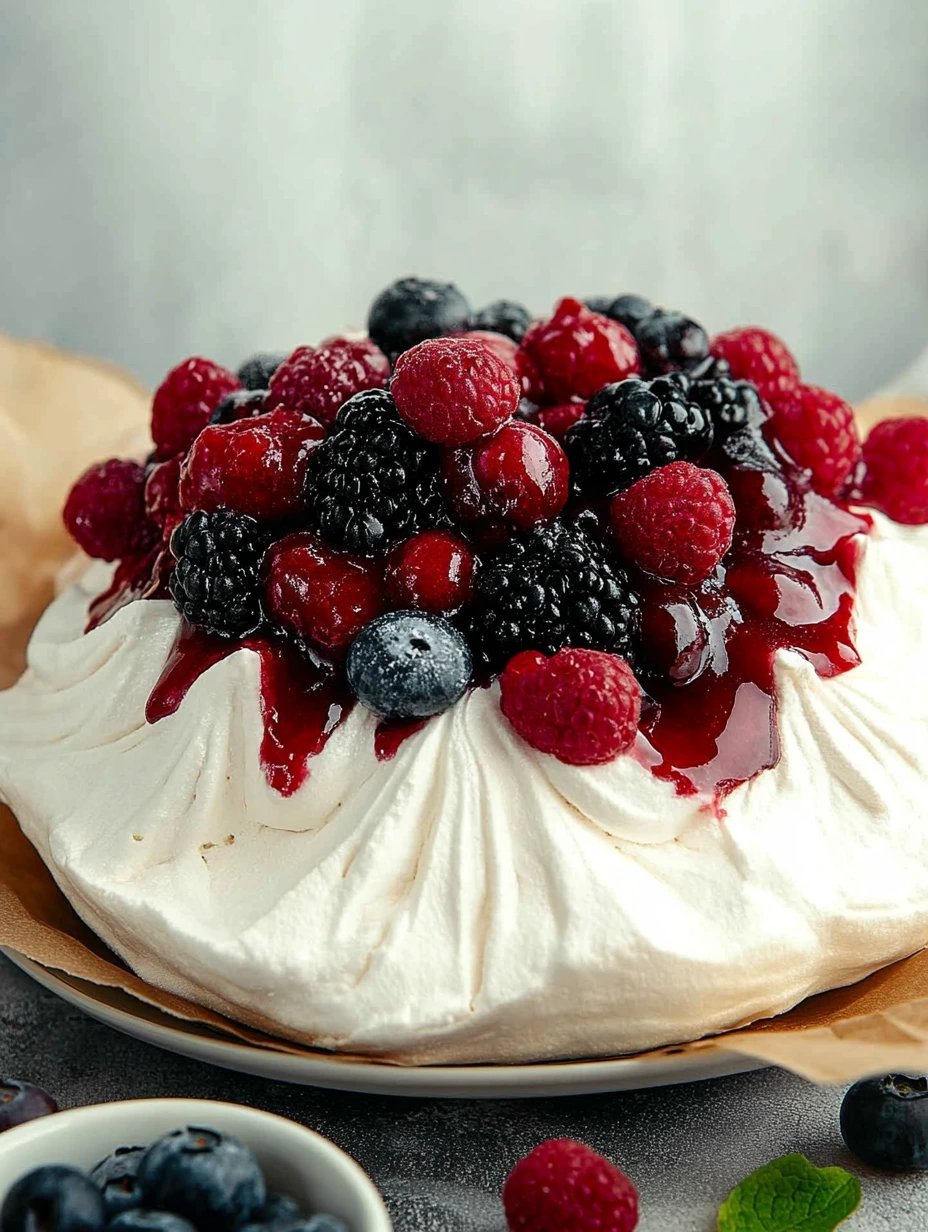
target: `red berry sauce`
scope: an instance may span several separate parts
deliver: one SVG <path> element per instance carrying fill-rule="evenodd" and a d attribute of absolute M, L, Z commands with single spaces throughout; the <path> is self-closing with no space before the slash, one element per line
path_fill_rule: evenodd
<path fill-rule="evenodd" d="M 388 761 L 394 757 L 404 742 L 423 729 L 428 722 L 427 718 L 381 720 L 376 728 L 374 744 L 375 752 L 378 761 Z"/>

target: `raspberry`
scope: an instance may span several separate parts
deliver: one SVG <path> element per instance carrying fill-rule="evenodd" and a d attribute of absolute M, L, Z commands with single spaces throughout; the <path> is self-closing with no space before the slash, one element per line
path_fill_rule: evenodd
<path fill-rule="evenodd" d="M 762 328 L 749 326 L 735 328 L 717 335 L 712 339 L 710 350 L 712 355 L 729 363 L 731 376 L 737 380 L 747 380 L 754 384 L 763 399 L 769 402 L 791 391 L 799 382 L 800 376 L 797 362 L 787 347 L 776 335 Z"/>
<path fill-rule="evenodd" d="M 544 400 L 551 403 L 568 402 L 575 398 L 586 399 L 607 384 L 622 380 L 640 371 L 640 361 L 633 337 L 623 325 L 592 312 L 577 300 L 566 297 L 558 303 L 551 319 L 537 322 L 528 329 L 521 346 L 538 369 Z"/>
<path fill-rule="evenodd" d="M 882 511 L 897 522 L 912 525 L 928 523 L 928 418 L 910 417 L 881 422 L 872 429 L 863 446 L 863 477 L 861 485 L 861 496 L 864 502 Z"/>
<path fill-rule="evenodd" d="M 731 545 L 735 519 L 735 508 L 725 481 L 716 471 L 700 468 L 686 462 L 679 462 L 657 469 L 612 499 L 610 516 L 617 539 L 626 557 L 642 569 L 661 578 L 692 586 L 704 581 L 714 570 Z"/>
<path fill-rule="evenodd" d="M 396 365 L 391 391 L 399 414 L 410 427 L 426 440 L 454 447 L 471 443 L 497 429 L 516 412 L 521 398 L 519 383 L 506 363 L 483 342 L 465 337 L 427 340 L 401 356 Z"/>
<path fill-rule="evenodd" d="M 632 1232 L 638 1221 L 638 1195 L 634 1185 L 618 1168 L 586 1146 L 569 1139 L 545 1141 L 517 1164 L 506 1180 L 503 1191 L 503 1203 L 510 1232 Z"/>
<path fill-rule="evenodd" d="M 208 423 L 212 413 L 224 397 L 240 387 L 240 382 L 230 371 L 204 358 L 193 357 L 184 361 L 169 372 L 154 394 L 152 409 L 152 436 L 159 459 L 165 459 L 187 451 L 200 432 Z"/>
<path fill-rule="evenodd" d="M 817 386 L 799 384 L 793 391 L 774 400 L 771 427 L 774 434 L 798 466 L 811 472 L 812 487 L 821 494 L 832 497 L 840 491 L 860 458 L 860 444 L 852 407 L 838 396 Z"/>
<path fill-rule="evenodd" d="M 186 518 L 175 530 L 171 538 L 171 552 L 177 561 L 169 585 L 176 606 L 187 619 L 211 632 L 227 637 L 242 637 L 258 628 L 263 620 L 259 594 L 259 568 L 268 542 L 255 519 L 229 510 L 220 510 L 213 513 L 198 511 Z"/>
<path fill-rule="evenodd" d="M 584 416 L 587 403 L 581 402 L 570 402 L 542 408 L 533 414 L 532 421 L 536 423 L 558 441 L 563 441 L 571 427 Z"/>
<path fill-rule="evenodd" d="M 441 462 L 442 484 L 446 502 L 460 521 L 497 537 L 506 528 L 527 529 L 555 518 L 568 502 L 569 466 L 562 448 L 555 439 L 533 424 L 515 421 L 504 426 L 493 436 L 467 448 L 447 452 Z"/>
<path fill-rule="evenodd" d="M 314 417 L 327 428 L 331 426 L 341 406 L 354 394 L 364 390 L 385 388 L 390 375 L 389 360 L 369 338 L 352 339 L 337 337 L 323 342 L 318 348 L 300 347 L 278 368 L 271 380 L 268 399 L 269 408 L 280 407 Z"/>
<path fill-rule="evenodd" d="M 336 659 L 343 657 L 358 631 L 383 612 L 385 606 L 381 579 L 371 562 L 333 552 L 308 532 L 297 532 L 280 540 L 270 548 L 265 564 L 264 601 L 269 617 L 282 627 L 327 656 Z"/>
<path fill-rule="evenodd" d="M 458 609 L 471 597 L 474 557 L 466 542 L 453 532 L 440 530 L 422 532 L 396 547 L 387 560 L 386 583 L 389 598 L 395 607 L 416 609 L 436 613 L 446 613 Z"/>
<path fill-rule="evenodd" d="M 424 340 L 457 333 L 468 328 L 470 308 L 466 299 L 454 285 L 411 277 L 398 280 L 385 289 L 374 301 L 369 312 L 368 331 L 371 338 L 393 363 L 402 353 Z"/>
<path fill-rule="evenodd" d="M 527 309 L 517 302 L 506 300 L 497 300 L 477 312 L 472 316 L 470 324 L 473 331 L 488 331 L 506 336 L 517 343 L 521 341 L 531 322 L 531 316 Z"/>
<path fill-rule="evenodd" d="M 707 357 L 709 349 L 709 340 L 706 332 L 700 324 L 682 314 L 657 309 L 638 323 L 634 334 L 640 353 L 643 367 L 650 375 L 661 375 L 674 370 L 687 370 Z"/>
<path fill-rule="evenodd" d="M 112 459 L 89 467 L 73 485 L 64 507 L 63 516 L 66 528 L 81 549 L 92 557 L 111 561 L 146 551 L 157 538 L 156 528 L 146 520 L 144 502 L 146 475 L 145 468 L 134 461 Z"/>
<path fill-rule="evenodd" d="M 474 329 L 458 336 L 480 341 L 487 345 L 507 366 L 519 381 L 524 397 L 541 400 L 540 378 L 532 359 L 512 339 L 496 332 Z"/>
<path fill-rule="evenodd" d="M 300 513 L 304 507 L 304 491 L 309 456 L 325 432 L 317 422 L 294 412 L 279 410 L 228 425 L 211 425 L 204 429 L 189 452 L 181 471 L 180 494 L 183 509 L 212 511 L 224 506 L 263 521 L 274 521 Z"/>
<path fill-rule="evenodd" d="M 145 486 L 144 498 L 146 515 L 152 523 L 161 528 L 162 534 L 169 538 L 174 528 L 183 520 L 184 514 L 180 501 L 179 488 L 183 457 L 179 456 L 157 464 L 150 470 Z"/>

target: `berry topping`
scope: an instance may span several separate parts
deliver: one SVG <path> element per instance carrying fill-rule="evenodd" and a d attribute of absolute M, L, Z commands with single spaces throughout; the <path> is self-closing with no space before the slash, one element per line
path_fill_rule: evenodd
<path fill-rule="evenodd" d="M 169 372 L 154 394 L 152 409 L 152 435 L 159 459 L 164 459 L 186 452 L 200 432 L 208 423 L 213 412 L 224 397 L 240 387 L 239 381 L 230 371 L 204 358 L 193 357 L 184 361 Z"/>
<path fill-rule="evenodd" d="M 746 427 L 757 429 L 766 421 L 768 414 L 755 386 L 747 381 L 736 381 L 715 371 L 707 377 L 698 377 L 691 371 L 691 381 L 690 398 L 708 412 L 712 420 L 715 437 L 718 441 L 733 432 Z"/>
<path fill-rule="evenodd" d="M 506 1179 L 503 1191 L 503 1201 L 509 1232 L 633 1232 L 638 1223 L 638 1193 L 628 1177 L 607 1160 L 584 1145 L 569 1139 L 545 1141 L 519 1162 Z"/>
<path fill-rule="evenodd" d="M 470 598 L 475 558 L 465 541 L 452 531 L 431 530 L 413 537 L 393 550 L 387 562 L 386 583 L 389 598 L 396 607 L 417 609 L 435 613 L 450 612 L 459 608 Z"/>
<path fill-rule="evenodd" d="M 725 478 L 736 509 L 739 528 L 754 530 L 768 530 L 796 524 L 801 517 L 802 495 L 808 486 L 804 478 L 787 464 L 755 429 L 746 427 L 735 431 L 720 442 L 716 465 Z"/>
<path fill-rule="evenodd" d="M 861 450 L 853 411 L 850 405 L 838 396 L 817 386 L 800 384 L 774 402 L 771 423 L 772 432 L 798 466 L 811 472 L 811 486 L 822 495 L 835 496 L 840 492 L 857 464 Z"/>
<path fill-rule="evenodd" d="M 470 443 L 496 430 L 516 413 L 521 397 L 519 382 L 506 362 L 484 341 L 466 337 L 427 340 L 401 356 L 397 363 L 391 389 L 400 417 L 425 440 L 454 447 Z"/>
<path fill-rule="evenodd" d="M 532 415 L 531 421 L 536 423 L 557 440 L 563 442 L 569 430 L 585 413 L 586 403 L 581 401 L 561 404 L 542 408 Z"/>
<path fill-rule="evenodd" d="M 928 523 L 928 418 L 911 417 L 884 421 L 876 425 L 869 434 L 863 446 L 863 474 L 860 486 L 860 494 L 864 502 L 882 511 L 897 522 L 913 525 Z"/>
<path fill-rule="evenodd" d="M 264 571 L 264 601 L 269 617 L 279 625 L 322 654 L 334 660 L 342 657 L 356 634 L 384 610 L 383 582 L 371 562 L 334 552 L 309 533 L 299 532 L 284 537 L 269 549 Z"/>
<path fill-rule="evenodd" d="M 631 669 L 621 657 L 599 651 L 567 648 L 548 658 L 536 651 L 523 651 L 510 660 L 500 678 L 501 710 L 521 737 L 538 750 L 553 755 L 569 765 L 591 765 L 611 761 L 634 742 L 641 709 L 641 690 Z"/>
<path fill-rule="evenodd" d="M 348 680 L 353 692 L 363 704 L 384 718 L 423 718 L 443 712 L 460 699 L 470 682 L 473 668 L 471 653 L 463 637 L 453 626 L 440 617 L 416 611 L 395 611 L 381 616 L 366 626 L 352 642 L 346 665 Z"/>
<path fill-rule="evenodd" d="M 368 332 L 371 338 L 392 362 L 402 353 L 424 340 L 461 332 L 469 327 L 470 308 L 466 299 L 454 285 L 411 277 L 396 281 L 379 294 L 371 306 L 368 321 Z"/>
<path fill-rule="evenodd" d="M 633 294 L 623 294 L 613 299 L 610 299 L 604 309 L 596 310 L 625 326 L 633 336 L 642 322 L 654 314 L 655 309 L 651 301 L 641 296 Z"/>
<path fill-rule="evenodd" d="M 47 1165 L 38 1168 L 24 1176 L 9 1189 L 0 1209 L 0 1226 L 4 1232 L 35 1232 L 39 1229 L 49 1232 L 101 1232 L 105 1225 L 104 1205 L 100 1192 L 88 1177 L 75 1169 L 60 1165 Z"/>
<path fill-rule="evenodd" d="M 95 1167 L 89 1175 L 101 1192 L 108 1222 L 123 1212 L 136 1209 L 142 1205 L 142 1197 L 138 1183 L 138 1173 L 146 1148 L 139 1146 L 119 1147 Z"/>
<path fill-rule="evenodd" d="M 706 411 L 691 399 L 691 382 L 684 374 L 674 373 L 648 382 L 632 379 L 606 386 L 588 402 L 585 415 L 566 434 L 565 447 L 571 466 L 571 476 L 578 489 L 586 495 L 608 495 L 627 487 L 652 470 L 676 461 L 699 461 L 711 446 L 713 438 L 712 421 Z"/>
<path fill-rule="evenodd" d="M 342 405 L 354 394 L 366 390 L 385 388 L 390 375 L 390 364 L 383 352 L 368 338 L 351 338 L 336 337 L 323 342 L 318 348 L 300 347 L 278 369 L 271 382 L 268 397 L 269 407 L 280 407 L 314 417 L 326 427 L 330 427 Z"/>
<path fill-rule="evenodd" d="M 557 523 L 534 530 L 506 545 L 480 565 L 475 572 L 471 628 L 474 643 L 492 668 L 501 669 L 518 651 L 532 649 L 550 655 L 566 646 L 604 650 L 633 659 L 632 648 L 637 628 L 638 601 L 622 571 L 610 564 L 603 550 L 580 528 Z"/>
<path fill-rule="evenodd" d="M 184 512 L 181 506 L 179 488 L 183 457 L 179 455 L 171 459 L 156 464 L 149 470 L 144 491 L 145 514 L 155 526 L 160 527 L 163 535 L 169 537 L 175 527 L 184 518 Z"/>
<path fill-rule="evenodd" d="M 470 322 L 470 329 L 478 331 L 487 331 L 503 335 L 518 343 L 522 340 L 531 322 L 531 313 L 522 305 L 513 301 L 502 299 L 493 302 L 474 314 Z"/>
<path fill-rule="evenodd" d="M 437 451 L 415 434 L 399 417 L 392 396 L 385 391 L 369 391 L 353 396 L 339 412 L 333 431 L 313 453 L 307 471 L 308 524 L 328 545 L 367 556 L 401 542 L 420 531 L 448 524 L 448 517 L 439 493 Z"/>
<path fill-rule="evenodd" d="M 551 318 L 532 324 L 521 345 L 538 370 L 542 395 L 546 402 L 555 403 L 588 398 L 607 384 L 623 380 L 639 371 L 639 356 L 633 337 L 625 327 L 607 317 L 591 312 L 578 300 L 565 298 L 558 303 Z"/>
<path fill-rule="evenodd" d="M 504 426 L 493 436 L 469 448 L 450 451 L 442 459 L 441 472 L 444 496 L 452 511 L 461 522 L 483 533 L 497 536 L 507 528 L 526 530 L 555 518 L 568 502 L 569 468 L 563 449 L 554 438 L 533 424 L 516 421 Z"/>
<path fill-rule="evenodd" d="M 840 1122 L 842 1135 L 849 1150 L 870 1166 L 893 1171 L 928 1170 L 928 1080 L 923 1076 L 913 1078 L 900 1075 L 889 1075 L 857 1082 L 848 1090 L 841 1105 Z"/>
<path fill-rule="evenodd" d="M 259 595 L 259 570 L 268 542 L 258 523 L 249 516 L 228 510 L 213 512 L 195 511 L 177 527 L 171 537 L 171 551 L 177 562 L 169 584 L 176 606 L 189 621 L 211 632 L 227 637 L 243 637 L 252 632 L 263 622 Z"/>
<path fill-rule="evenodd" d="M 738 327 L 717 335 L 712 340 L 710 349 L 713 356 L 725 360 L 729 366 L 731 376 L 737 380 L 747 380 L 754 384 L 763 400 L 770 402 L 791 391 L 800 381 L 798 364 L 784 343 L 770 331 L 757 327 Z"/>
<path fill-rule="evenodd" d="M 234 391 L 223 398 L 212 413 L 209 420 L 210 424 L 226 424 L 256 416 L 269 409 L 266 399 L 267 390 L 240 389 Z"/>
<path fill-rule="evenodd" d="M 256 391 L 262 391 L 267 389 L 275 372 L 287 358 L 287 352 L 258 352 L 251 356 L 241 364 L 237 371 L 236 376 L 245 390 Z"/>
<path fill-rule="evenodd" d="M 674 370 L 688 369 L 708 356 L 709 346 L 708 336 L 701 325 L 680 313 L 656 309 L 648 316 L 639 321 L 634 333 L 645 371 L 652 375 L 660 375 Z"/>
<path fill-rule="evenodd" d="M 686 462 L 678 462 L 655 470 L 615 497 L 610 504 L 610 516 L 617 539 L 625 556 L 640 568 L 653 575 L 689 586 L 697 585 L 711 574 L 731 546 L 735 520 L 735 509 L 725 481 L 716 471 L 698 467 Z"/>
<path fill-rule="evenodd" d="M 57 1103 L 45 1090 L 32 1084 L 20 1081 L 0 1079 L 0 1132 L 59 1111 Z"/>
<path fill-rule="evenodd" d="M 181 472 L 180 493 L 182 505 L 187 510 L 213 511 L 223 507 L 231 508 L 262 521 L 275 521 L 300 513 L 304 507 L 304 491 L 309 458 L 325 430 L 315 421 L 294 412 L 280 410 L 228 425 L 211 425 L 204 429 L 190 450 Z"/>
<path fill-rule="evenodd" d="M 155 541 L 156 531 L 145 515 L 146 469 L 135 461 L 111 459 L 89 468 L 73 485 L 62 513 L 66 528 L 79 547 L 92 557 L 110 561 L 142 552 Z"/>
<path fill-rule="evenodd" d="M 153 1144 L 146 1153 L 139 1171 L 139 1183 L 148 1209 L 175 1213 L 190 1221 L 201 1232 L 229 1232 L 250 1220 L 266 1201 L 266 1185 L 260 1166 L 249 1148 L 235 1138 L 206 1128 L 188 1127 L 168 1134 Z"/>

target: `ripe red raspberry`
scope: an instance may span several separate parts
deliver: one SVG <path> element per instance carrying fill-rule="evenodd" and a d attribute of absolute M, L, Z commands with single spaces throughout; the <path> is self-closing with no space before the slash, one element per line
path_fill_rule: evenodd
<path fill-rule="evenodd" d="M 296 412 L 278 410 L 260 416 L 223 425 L 210 425 L 198 436 L 183 465 L 180 486 L 181 503 L 185 510 L 211 512 L 224 507 L 249 515 L 260 521 L 274 521 L 297 514 L 304 509 L 304 490 L 309 456 L 316 444 L 324 435 L 324 429 L 315 421 Z"/>
<path fill-rule="evenodd" d="M 544 1142 L 518 1163 L 509 1175 L 503 1188 L 503 1203 L 510 1232 L 632 1232 L 638 1224 L 638 1192 L 629 1178 L 610 1162 L 584 1145 L 568 1138 Z"/>
<path fill-rule="evenodd" d="M 391 389 L 399 414 L 409 426 L 427 440 L 454 447 L 471 443 L 496 430 L 514 414 L 520 402 L 521 390 L 517 378 L 504 361 L 482 341 L 465 337 L 447 337 L 424 341 L 403 354 L 397 361 Z"/>
<path fill-rule="evenodd" d="M 604 386 L 636 374 L 640 371 L 640 357 L 632 335 L 623 325 L 588 309 L 578 300 L 566 298 L 558 302 L 552 318 L 534 323 L 525 334 L 521 346 L 538 370 L 543 401 L 550 403 L 566 403 L 576 398 L 587 399 Z"/>
<path fill-rule="evenodd" d="M 532 420 L 557 440 L 562 441 L 571 427 L 585 414 L 586 403 L 582 401 L 558 404 L 554 406 L 544 407 L 535 413 Z"/>
<path fill-rule="evenodd" d="M 470 598 L 474 565 L 473 554 L 465 541 L 453 532 L 441 530 L 430 530 L 413 537 L 393 550 L 387 561 L 386 584 L 389 597 L 396 609 L 413 608 L 435 613 L 449 612 L 458 609 Z"/>
<path fill-rule="evenodd" d="M 64 506 L 63 517 L 66 528 L 78 545 L 91 557 L 112 561 L 143 552 L 157 540 L 157 530 L 145 517 L 144 496 L 146 469 L 135 461 L 111 459 L 91 467 L 81 475 L 72 488 Z"/>
<path fill-rule="evenodd" d="M 510 660 L 500 678 L 501 710 L 521 737 L 534 747 L 571 765 L 592 765 L 610 761 L 633 744 L 640 715 L 642 692 L 627 662 L 618 656 L 594 650 L 565 648 L 548 658 L 536 651 L 522 651 Z"/>
<path fill-rule="evenodd" d="M 800 384 L 793 390 L 772 402 L 771 429 L 797 465 L 810 471 L 812 487 L 822 495 L 833 496 L 840 491 L 860 458 L 860 444 L 853 409 L 840 397 L 817 386 Z"/>
<path fill-rule="evenodd" d="M 911 525 L 928 524 L 928 418 L 908 417 L 880 422 L 872 429 L 863 446 L 863 476 L 859 493 L 864 502 L 880 510 L 897 522 Z"/>
<path fill-rule="evenodd" d="M 385 388 L 391 370 L 388 359 L 371 339 L 335 337 L 324 341 L 317 349 L 306 346 L 298 347 L 276 371 L 271 379 L 268 398 L 268 409 L 280 407 L 314 417 L 327 428 L 331 426 L 340 407 L 354 394 L 364 390 Z"/>
<path fill-rule="evenodd" d="M 341 658 L 358 632 L 385 610 L 382 579 L 371 561 L 333 552 L 308 532 L 298 532 L 282 538 L 270 548 L 264 563 L 264 607 L 272 620 L 332 659 Z"/>
<path fill-rule="evenodd" d="M 755 385 L 763 399 L 770 401 L 789 392 L 799 383 L 800 375 L 797 362 L 783 341 L 770 331 L 759 327 L 744 326 L 731 329 L 715 336 L 710 345 L 711 355 L 728 361 L 733 379 L 750 381 Z"/>
<path fill-rule="evenodd" d="M 184 512 L 180 502 L 180 479 L 183 457 L 177 456 L 157 464 L 150 470 L 145 486 L 144 497 L 146 515 L 152 523 L 161 529 L 163 538 L 169 540 L 173 529 L 184 519 Z"/>
<path fill-rule="evenodd" d="M 735 508 L 725 480 L 714 470 L 704 469 L 687 462 L 676 462 L 653 471 L 613 498 L 610 504 L 610 519 L 619 544 L 627 558 L 650 574 L 689 586 L 697 585 L 711 574 L 730 547 L 735 523 Z"/>
<path fill-rule="evenodd" d="M 488 438 L 471 447 L 447 452 L 440 463 L 444 497 L 459 520 L 497 538 L 508 528 L 525 529 L 550 521 L 565 507 L 569 492 L 569 466 L 563 450 L 556 440 L 534 424 L 514 420 Z"/>
<path fill-rule="evenodd" d="M 159 459 L 166 459 L 187 451 L 200 432 L 209 422 L 211 414 L 226 395 L 240 388 L 240 383 L 233 373 L 209 360 L 192 356 L 172 369 L 155 392 L 152 407 L 152 436 Z"/>

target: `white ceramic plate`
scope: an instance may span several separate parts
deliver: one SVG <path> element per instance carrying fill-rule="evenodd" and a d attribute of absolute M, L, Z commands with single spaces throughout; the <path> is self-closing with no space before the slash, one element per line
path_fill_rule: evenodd
<path fill-rule="evenodd" d="M 96 1019 L 131 1036 L 180 1055 L 252 1075 L 297 1084 L 375 1094 L 461 1098 L 508 1098 L 587 1094 L 654 1087 L 701 1080 L 764 1068 L 757 1060 L 712 1052 L 671 1055 L 652 1060 L 620 1059 L 516 1065 L 431 1066 L 401 1067 L 369 1062 L 346 1061 L 319 1055 L 294 1055 L 227 1040 L 208 1029 L 178 1021 L 123 994 L 48 970 L 6 949 L 7 957 L 43 986 Z"/>

